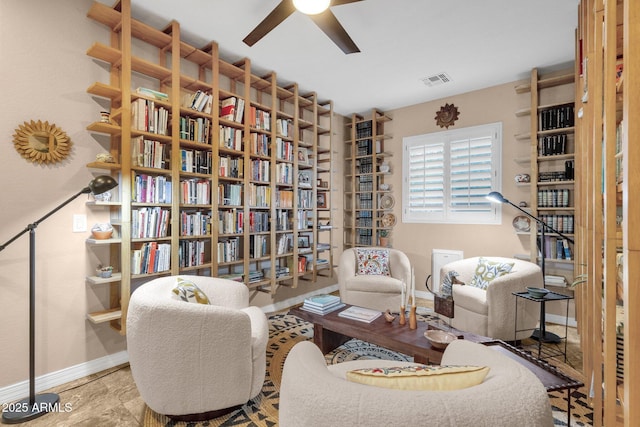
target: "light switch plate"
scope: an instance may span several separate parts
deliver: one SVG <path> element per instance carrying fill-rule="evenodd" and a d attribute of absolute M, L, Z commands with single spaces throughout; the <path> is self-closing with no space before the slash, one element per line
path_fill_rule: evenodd
<path fill-rule="evenodd" d="M 86 232 L 87 230 L 87 219 L 86 215 L 82 214 L 74 214 L 73 217 L 73 232 Z"/>

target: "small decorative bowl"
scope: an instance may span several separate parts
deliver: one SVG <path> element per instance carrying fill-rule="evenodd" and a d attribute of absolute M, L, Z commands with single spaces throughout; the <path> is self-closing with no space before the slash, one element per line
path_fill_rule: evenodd
<path fill-rule="evenodd" d="M 547 293 L 550 292 L 546 289 L 542 288 L 531 287 L 527 287 L 527 291 L 529 295 L 535 298 L 544 298 Z"/>
<path fill-rule="evenodd" d="M 433 347 L 437 349 L 445 349 L 449 343 L 458 339 L 457 336 L 449 332 L 433 329 L 435 330 L 428 330 L 424 332 L 424 335 Z"/>
<path fill-rule="evenodd" d="M 94 238 L 95 239 L 99 240 L 103 240 L 111 238 L 113 233 L 113 230 L 104 231 L 98 230 L 92 230 L 91 232 Z"/>

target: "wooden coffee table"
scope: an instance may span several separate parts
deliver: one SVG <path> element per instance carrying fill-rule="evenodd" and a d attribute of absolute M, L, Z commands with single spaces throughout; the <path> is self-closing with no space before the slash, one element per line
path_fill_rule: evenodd
<path fill-rule="evenodd" d="M 290 309 L 288 313 L 314 324 L 314 330 L 313 341 L 325 355 L 352 338 L 356 338 L 395 351 L 414 357 L 415 363 L 430 364 L 439 364 L 441 360 L 443 351 L 433 348 L 424 336 L 424 332 L 428 329 L 444 329 L 455 334 L 460 338 L 475 342 L 482 343 L 494 341 L 492 338 L 481 336 L 447 327 L 443 327 L 419 320 L 415 330 L 410 329 L 408 323 L 402 326 L 399 323 L 399 316 L 391 323 L 387 323 L 383 315 L 371 322 L 371 324 L 341 317 L 337 314 L 350 306 L 345 307 L 325 315 L 320 315 L 303 310 L 300 306 Z"/>

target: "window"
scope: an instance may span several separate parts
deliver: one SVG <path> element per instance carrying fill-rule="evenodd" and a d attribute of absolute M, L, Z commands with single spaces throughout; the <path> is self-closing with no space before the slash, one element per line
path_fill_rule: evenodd
<path fill-rule="evenodd" d="M 499 224 L 501 220 L 501 210 L 484 197 L 491 191 L 501 191 L 500 177 L 502 132 L 502 123 L 485 125 L 414 136 L 403 138 L 403 222 L 487 224 Z"/>

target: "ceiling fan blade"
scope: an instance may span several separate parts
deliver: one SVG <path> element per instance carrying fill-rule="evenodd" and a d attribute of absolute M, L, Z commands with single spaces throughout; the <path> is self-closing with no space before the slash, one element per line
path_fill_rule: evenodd
<path fill-rule="evenodd" d="M 337 6 L 345 4 L 353 3 L 362 1 L 364 0 L 332 0 L 331 2 L 331 6 Z"/>
<path fill-rule="evenodd" d="M 261 23 L 257 25 L 255 29 L 244 38 L 243 42 L 250 46 L 252 46 L 282 22 L 295 11 L 295 9 L 292 0 L 282 0 Z"/>
<path fill-rule="evenodd" d="M 327 36 L 346 54 L 356 53 L 361 51 L 359 49 L 331 11 L 329 9 L 317 15 L 310 15 L 310 17 Z"/>

